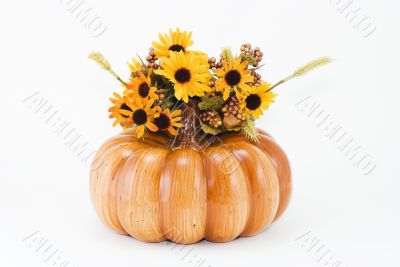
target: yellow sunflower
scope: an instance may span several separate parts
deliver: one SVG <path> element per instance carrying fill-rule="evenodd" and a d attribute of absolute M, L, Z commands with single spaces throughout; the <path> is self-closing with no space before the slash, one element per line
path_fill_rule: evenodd
<path fill-rule="evenodd" d="M 126 126 L 131 126 L 136 125 L 136 135 L 138 139 L 143 136 L 145 128 L 146 127 L 152 131 L 158 131 L 158 127 L 153 123 L 154 115 L 154 108 L 150 107 L 153 105 L 154 101 L 153 99 L 143 100 L 138 98 L 134 101 L 126 101 L 127 106 L 131 109 L 130 111 L 126 110 L 121 110 L 121 113 L 129 118 L 121 125 Z"/>
<path fill-rule="evenodd" d="M 151 79 L 152 69 L 150 69 L 147 75 L 147 77 L 140 71 L 138 72 L 139 76 L 140 77 L 134 78 L 132 78 L 130 82 L 126 86 L 127 92 L 124 93 L 129 96 L 133 99 L 139 98 L 142 99 L 146 99 L 149 97 L 152 99 L 156 100 L 160 99 L 156 93 L 157 88 L 152 86 L 151 85 Z"/>
<path fill-rule="evenodd" d="M 121 127 L 128 119 L 129 121 L 129 116 L 123 114 L 122 111 L 132 111 L 132 109 L 125 103 L 129 102 L 129 101 L 126 96 L 122 96 L 117 93 L 113 93 L 114 97 L 109 99 L 113 104 L 114 105 L 108 109 L 110 110 L 108 110 L 111 114 L 110 113 L 109 118 L 114 118 L 113 126 L 115 126 L 120 123 Z"/>
<path fill-rule="evenodd" d="M 178 52 L 183 51 L 181 52 L 186 52 L 187 47 L 193 45 L 193 41 L 191 39 L 192 32 L 181 32 L 179 28 L 176 28 L 175 32 L 171 29 L 169 30 L 169 34 L 163 34 L 159 33 L 159 37 L 160 43 L 153 41 L 152 44 L 155 49 L 154 53 L 157 58 L 169 57 L 171 51 Z"/>
<path fill-rule="evenodd" d="M 263 110 L 267 110 L 272 102 L 274 102 L 273 98 L 277 95 L 270 91 L 268 93 L 267 91 L 271 85 L 265 82 L 261 86 L 257 87 L 251 87 L 249 91 L 244 92 L 244 96 L 241 104 L 241 108 L 245 109 L 247 115 L 251 115 L 257 119 L 263 114 Z"/>
<path fill-rule="evenodd" d="M 169 58 L 164 58 L 161 64 L 161 69 L 155 70 L 154 72 L 159 75 L 163 75 L 173 83 L 174 83 L 175 96 L 178 100 L 182 99 L 186 104 L 188 101 L 188 97 L 199 96 L 204 96 L 205 92 L 211 91 L 210 84 L 212 76 L 209 70 L 209 66 L 204 56 L 198 56 L 194 54 L 185 54 L 181 51 L 172 53 Z"/>
<path fill-rule="evenodd" d="M 240 91 L 237 89 L 239 88 L 242 90 L 250 90 L 250 86 L 246 83 L 253 82 L 254 77 L 250 75 L 251 71 L 246 69 L 248 64 L 247 60 L 242 62 L 240 57 L 238 58 L 229 60 L 229 62 L 226 60 L 223 61 L 223 67 L 217 70 L 218 79 L 216 82 L 216 91 L 224 91 L 223 96 L 224 101 L 229 97 L 232 87 L 240 99 L 241 96 Z"/>
<path fill-rule="evenodd" d="M 179 128 L 184 126 L 184 124 L 180 122 L 182 118 L 182 117 L 178 116 L 180 115 L 182 111 L 178 109 L 177 109 L 172 112 L 168 109 L 167 108 L 164 112 L 159 106 L 155 106 L 156 112 L 154 116 L 154 123 L 158 128 L 161 132 L 166 130 L 171 134 L 175 136 L 179 134 L 178 133 L 174 127 L 175 127 Z"/>

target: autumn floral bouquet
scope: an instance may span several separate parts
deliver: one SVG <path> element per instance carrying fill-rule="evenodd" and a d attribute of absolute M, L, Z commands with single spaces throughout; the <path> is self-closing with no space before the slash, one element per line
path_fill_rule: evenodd
<path fill-rule="evenodd" d="M 124 128 L 133 128 L 136 132 L 137 139 L 143 137 L 145 131 L 159 132 L 170 137 L 175 140 L 182 133 L 191 138 L 196 134 L 211 135 L 216 135 L 234 131 L 240 131 L 255 142 L 259 137 L 254 123 L 274 101 L 276 95 L 273 91 L 276 87 L 293 78 L 303 75 L 314 68 L 330 62 L 330 58 L 319 58 L 298 69 L 291 75 L 272 85 L 262 79 L 259 71 L 262 66 L 263 52 L 257 47 L 253 48 L 249 43 L 242 45 L 236 56 L 230 48 L 224 48 L 221 53 L 219 59 L 209 56 L 203 52 L 191 50 L 193 44 L 191 32 L 182 31 L 178 28 L 165 34 L 159 34 L 159 40 L 153 42 L 148 54 L 144 60 L 139 57 L 134 59 L 128 64 L 130 69 L 130 77 L 128 81 L 124 81 L 113 70 L 108 62 L 100 53 L 94 52 L 88 56 L 113 75 L 123 86 L 122 94 L 115 93 L 110 100 L 113 106 L 109 109 L 110 118 L 114 119 L 114 126 L 118 124 Z"/>

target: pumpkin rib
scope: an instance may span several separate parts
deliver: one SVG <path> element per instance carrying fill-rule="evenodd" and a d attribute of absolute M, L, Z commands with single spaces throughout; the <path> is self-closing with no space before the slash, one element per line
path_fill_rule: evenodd
<path fill-rule="evenodd" d="M 130 138 L 128 140 L 125 136 L 125 138 L 116 138 L 108 141 L 111 141 L 108 143 L 103 144 L 97 152 L 93 160 L 91 167 L 91 171 L 94 170 L 94 171 L 103 164 L 103 158 L 109 154 L 110 152 L 118 147 L 125 145 L 134 144 L 134 143 L 138 144 L 142 144 L 144 143 L 138 142 Z"/>
<path fill-rule="evenodd" d="M 127 153 L 133 153 L 132 150 L 137 146 L 141 147 L 143 145 L 136 143 L 130 143 L 132 144 L 119 145 L 115 151 L 116 156 L 113 158 L 116 162 L 115 170 L 112 170 L 110 177 L 111 177 L 111 185 L 105 188 L 107 192 L 103 192 L 103 203 L 105 199 L 106 203 L 102 205 L 101 211 L 105 218 L 108 225 L 110 225 L 113 229 L 117 229 L 124 234 L 126 234 L 125 230 L 122 226 L 117 213 L 116 198 L 116 192 L 119 180 L 120 167 L 124 165 L 131 154 Z M 107 178 L 102 181 L 106 182 Z M 117 161 L 120 156 L 119 162 Z M 108 195 L 105 197 L 104 195 Z"/>
<path fill-rule="evenodd" d="M 134 144 L 143 144 L 143 143 L 130 140 L 126 140 L 126 137 L 122 138 L 118 138 L 121 136 L 117 136 L 114 138 L 112 138 L 105 142 L 100 148 L 96 154 L 91 165 L 90 175 L 91 179 L 90 178 L 90 183 L 92 183 L 93 177 L 98 168 L 101 168 L 104 163 L 104 159 L 111 153 L 116 149 L 117 149 L 122 146 Z M 94 196 L 93 191 L 96 187 L 95 183 L 91 188 L 91 195 Z M 92 201 L 96 202 L 96 200 L 92 198 Z"/>
<path fill-rule="evenodd" d="M 116 213 L 115 194 L 115 190 L 117 181 L 118 173 L 130 154 L 127 154 L 126 151 L 131 152 L 135 146 L 143 147 L 143 144 L 135 143 L 123 143 L 110 148 L 100 155 L 102 164 L 95 168 L 92 173 L 92 200 L 96 208 L 97 213 L 104 223 L 117 232 L 122 234 L 126 233 L 120 223 Z"/>
<path fill-rule="evenodd" d="M 109 139 L 105 142 L 104 142 L 102 146 L 98 149 L 97 154 L 103 154 L 108 150 L 119 144 L 125 143 L 134 142 L 136 141 L 134 137 L 127 135 L 118 135 Z"/>
<path fill-rule="evenodd" d="M 290 199 L 292 190 L 292 186 L 291 171 L 289 161 L 285 153 L 281 147 L 277 144 L 274 138 L 269 135 L 266 135 L 261 131 L 260 135 L 261 139 L 258 143 L 253 142 L 245 137 L 240 135 L 228 135 L 224 138 L 227 143 L 232 142 L 245 142 L 257 146 L 260 150 L 264 152 L 268 158 L 270 158 L 277 172 L 280 190 L 280 201 L 277 213 L 275 219 L 276 220 L 281 216 L 288 206 Z"/>
<path fill-rule="evenodd" d="M 240 164 L 236 157 L 224 146 L 212 146 L 205 149 L 203 158 L 205 166 L 207 183 L 207 215 L 205 239 L 215 242 L 228 242 L 238 237 L 243 230 L 248 219 L 249 213 L 249 197 L 247 189 L 246 180 L 244 173 Z"/>
<path fill-rule="evenodd" d="M 96 153 L 94 158 L 91 164 L 90 173 L 90 182 L 92 185 L 93 177 L 98 169 L 104 164 L 104 158 L 111 153 L 110 152 L 118 147 L 118 144 L 125 144 L 123 143 L 118 143 L 114 138 L 106 141 L 99 149 Z M 93 197 L 93 190 L 96 186 L 94 185 L 92 186 L 91 187 L 91 194 Z M 126 145 L 130 144 L 129 142 L 125 142 Z M 96 201 L 93 198 L 92 201 Z"/>
<path fill-rule="evenodd" d="M 107 208 L 110 207 L 106 204 L 111 204 L 111 207 L 116 206 L 110 203 L 115 203 L 116 200 L 110 199 L 103 204 L 101 193 L 97 192 L 98 185 L 99 179 L 93 182 L 93 178 L 99 176 L 95 173 L 97 169 L 106 164 L 105 159 L 112 153 L 122 147 L 131 146 L 136 144 L 141 146 L 145 145 L 147 149 L 151 149 L 150 144 L 154 144 L 154 142 L 149 144 L 146 141 L 146 143 L 139 139 L 137 139 L 135 135 L 130 133 L 124 133 L 126 134 L 121 134 L 109 139 L 102 145 L 96 154 L 90 173 L 91 179 L 91 189 L 92 201 L 99 216 L 103 222 L 115 231 L 121 234 L 126 234 L 125 230 L 120 224 L 118 216 L 114 216 L 110 217 L 109 214 L 112 209 L 114 208 Z M 116 186 L 111 186 L 108 191 L 110 192 Z M 111 211 L 111 213 L 115 214 L 115 212 Z M 107 180 L 107 177 L 102 178 Z"/>
<path fill-rule="evenodd" d="M 123 136 L 127 136 L 134 137 L 135 140 L 139 142 L 142 142 L 161 147 L 166 147 L 166 145 L 169 141 L 168 137 L 164 135 L 160 134 L 158 134 L 146 131 L 145 130 L 144 135 L 143 137 L 138 139 L 136 136 L 136 130 L 131 129 L 123 131 L 120 135 Z"/>
<path fill-rule="evenodd" d="M 202 162 L 202 158 L 198 152 L 189 148 L 185 148 L 172 151 L 168 153 L 162 172 L 160 182 L 160 196 L 163 231 L 168 239 L 177 243 L 187 244 L 196 243 L 204 237 L 205 229 L 206 205 L 207 201 L 206 196 L 206 182 L 204 178 L 204 170 Z"/>
<path fill-rule="evenodd" d="M 248 187 L 250 198 L 250 213 L 249 218 L 243 231 L 240 236 L 252 236 L 262 231 L 272 223 L 275 217 L 279 203 L 279 183 L 275 169 L 270 159 L 262 151 L 252 144 L 244 142 L 229 143 L 228 146 L 241 163 L 247 177 Z"/>
<path fill-rule="evenodd" d="M 92 201 L 95 207 L 97 213 L 103 223 L 107 225 L 115 231 L 122 234 L 125 233 L 121 226 L 117 224 L 119 223 L 113 224 L 107 215 L 104 209 L 104 205 L 108 204 L 103 198 L 107 198 L 108 192 L 106 194 L 107 188 L 107 180 L 115 174 L 109 174 L 114 172 L 117 167 L 121 165 L 123 158 L 115 157 L 112 153 L 122 148 L 120 147 L 112 147 L 109 149 L 104 151 L 101 155 L 100 153 L 98 158 L 101 158 L 102 164 L 94 168 L 91 172 L 91 191 Z M 112 200 L 108 199 L 110 201 Z"/>
<path fill-rule="evenodd" d="M 258 148 L 264 152 L 271 160 L 276 170 L 279 182 L 280 192 L 280 201 L 277 213 L 274 220 L 275 221 L 280 217 L 287 208 L 289 204 L 292 192 L 292 185 L 291 170 L 289 161 L 285 153 L 281 147 L 277 144 L 273 138 L 266 135 L 261 134 L 261 139 Z"/>
<path fill-rule="evenodd" d="M 109 138 L 109 139 L 101 145 L 97 152 L 92 162 L 91 167 L 91 171 L 89 172 L 95 171 L 102 163 L 103 165 L 103 159 L 109 152 L 111 150 L 120 145 L 126 144 L 139 143 L 143 143 L 139 141 L 134 137 L 130 135 L 120 135 L 122 134 Z"/>
<path fill-rule="evenodd" d="M 159 199 L 160 191 L 159 182 L 162 170 L 162 165 L 168 153 L 166 148 L 150 148 L 134 152 L 125 163 L 121 170 L 120 176 L 121 176 L 117 191 L 118 196 L 117 201 L 117 212 L 122 226 L 128 234 L 140 240 L 148 242 L 160 242 L 165 240 L 159 216 L 160 208 L 160 203 Z"/>
<path fill-rule="evenodd" d="M 104 219 L 102 215 L 102 209 L 98 209 L 101 205 L 101 195 L 99 192 L 99 183 L 101 183 L 103 179 L 107 179 L 107 176 L 103 175 L 100 176 L 101 170 L 106 166 L 103 160 L 110 156 L 111 152 L 118 148 L 108 145 L 109 141 L 115 140 L 115 137 L 106 141 L 100 148 L 96 154 L 91 166 L 90 175 L 90 185 L 91 196 L 92 202 L 95 207 L 96 212 L 101 219 L 104 224 L 109 225 Z M 123 230 L 119 231 L 117 229 L 117 232 L 123 233 Z M 109 227 L 113 228 L 112 226 Z"/>
<path fill-rule="evenodd" d="M 274 137 L 265 131 L 261 129 L 258 128 L 257 130 L 259 134 L 259 135 L 263 135 L 268 137 L 272 139 L 273 141 L 274 139 Z"/>

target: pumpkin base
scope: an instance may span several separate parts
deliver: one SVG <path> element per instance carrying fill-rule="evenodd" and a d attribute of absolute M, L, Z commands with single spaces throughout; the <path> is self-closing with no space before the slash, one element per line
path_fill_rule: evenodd
<path fill-rule="evenodd" d="M 121 134 L 105 142 L 98 152 L 92 164 L 90 185 L 92 201 L 99 217 L 105 224 L 118 233 L 125 234 L 146 242 L 160 242 L 167 240 L 182 244 L 192 244 L 204 239 L 214 242 L 228 242 L 240 236 L 253 236 L 263 231 L 283 213 L 289 202 L 292 189 L 290 165 L 286 155 L 270 135 L 260 130 L 261 138 L 260 143 L 254 143 L 240 134 L 232 133 L 221 135 L 219 141 L 201 149 L 190 146 L 168 146 L 169 137 L 163 134 L 146 133 L 145 139 L 137 139 L 133 131 L 126 130 Z"/>

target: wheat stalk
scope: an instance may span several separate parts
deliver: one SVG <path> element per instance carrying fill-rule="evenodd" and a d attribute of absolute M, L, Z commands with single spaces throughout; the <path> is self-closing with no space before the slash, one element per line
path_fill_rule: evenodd
<path fill-rule="evenodd" d="M 253 116 L 248 116 L 242 123 L 242 133 L 248 138 L 254 142 L 258 143 L 260 139 L 260 137 L 256 127 L 255 126 L 255 120 Z"/>
<path fill-rule="evenodd" d="M 315 69 L 322 66 L 330 63 L 334 60 L 328 57 L 322 57 L 311 61 L 310 62 L 294 71 L 294 73 L 283 79 L 278 82 L 269 88 L 267 91 L 270 91 L 276 87 L 294 78 L 302 76 Z"/>
<path fill-rule="evenodd" d="M 298 77 L 306 74 L 312 70 L 332 62 L 332 59 L 328 57 L 324 57 L 313 60 L 302 67 L 297 69 L 294 73 L 294 77 Z"/>
<path fill-rule="evenodd" d="M 225 47 L 224 49 L 223 47 L 221 54 L 223 59 L 224 59 L 228 62 L 233 58 L 233 54 L 231 48 L 227 47 Z"/>
<path fill-rule="evenodd" d="M 91 52 L 88 57 L 94 61 L 102 68 L 108 72 L 112 75 L 119 81 L 123 84 L 126 85 L 127 85 L 114 71 L 111 67 L 111 66 L 107 59 L 99 52 Z"/>

